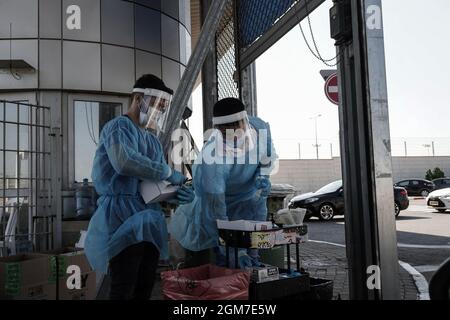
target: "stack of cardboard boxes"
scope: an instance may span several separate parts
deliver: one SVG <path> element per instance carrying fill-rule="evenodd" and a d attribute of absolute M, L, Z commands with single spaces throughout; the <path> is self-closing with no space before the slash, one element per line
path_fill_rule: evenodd
<path fill-rule="evenodd" d="M 89 264 L 83 251 L 73 248 L 65 248 L 58 250 L 52 251 L 41 254 L 30 254 L 13 256 L 0 258 L 0 299 L 23 300 L 91 300 L 95 299 L 96 293 L 96 283 L 95 272 L 91 269 Z"/>

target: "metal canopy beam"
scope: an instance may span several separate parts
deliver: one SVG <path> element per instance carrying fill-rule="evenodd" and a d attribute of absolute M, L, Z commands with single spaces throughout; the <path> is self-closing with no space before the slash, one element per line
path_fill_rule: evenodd
<path fill-rule="evenodd" d="M 299 23 L 312 12 L 323 3 L 326 1 L 324 0 L 300 0 L 267 32 L 257 40 L 249 47 L 241 52 L 240 65 L 241 70 L 245 69 L 249 65 L 253 62 Z"/>
<path fill-rule="evenodd" d="M 400 298 L 399 290 L 397 243 L 395 222 L 391 154 L 384 46 L 384 41 L 381 10 L 381 0 L 335 0 L 335 2 L 347 2 L 351 4 L 352 35 L 348 41 L 339 45 L 338 50 L 339 62 L 338 67 L 341 105 L 339 110 L 342 159 L 342 168 L 344 185 L 346 232 L 346 244 L 349 272 L 350 299 L 392 300 Z M 380 283 L 380 290 L 368 287 L 369 272 L 372 272 L 371 266 L 379 269 Z"/>

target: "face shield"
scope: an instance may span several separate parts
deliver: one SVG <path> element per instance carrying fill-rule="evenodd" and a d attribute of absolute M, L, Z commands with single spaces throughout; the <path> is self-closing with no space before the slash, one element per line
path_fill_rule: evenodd
<path fill-rule="evenodd" d="M 165 132 L 167 124 L 167 120 L 169 115 L 169 110 L 171 105 L 172 95 L 164 91 L 159 90 L 155 89 L 134 89 L 133 92 L 136 93 L 143 93 L 143 98 L 139 106 L 140 112 L 140 125 L 145 127 L 147 129 L 153 130 L 157 134 Z"/>
<path fill-rule="evenodd" d="M 221 135 L 221 140 L 223 143 L 223 148 L 226 154 L 237 156 L 241 156 L 255 148 L 257 141 L 257 136 L 256 132 L 250 124 L 247 113 L 244 111 L 239 113 L 221 117 L 214 118 L 213 121 L 214 128 L 217 129 L 217 134 Z"/>

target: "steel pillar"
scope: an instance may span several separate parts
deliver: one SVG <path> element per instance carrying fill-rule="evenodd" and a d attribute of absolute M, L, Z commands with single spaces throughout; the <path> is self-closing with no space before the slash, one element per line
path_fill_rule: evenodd
<path fill-rule="evenodd" d="M 241 94 L 242 100 L 247 109 L 247 113 L 252 116 L 257 116 L 257 98 L 256 75 L 256 66 L 255 61 L 242 70 L 241 77 Z"/>
<path fill-rule="evenodd" d="M 218 97 L 217 68 L 217 58 L 216 51 L 214 43 L 210 45 L 209 52 L 207 56 L 203 65 L 202 72 L 202 84 L 203 106 L 203 132 L 206 132 L 207 130 L 212 128 L 213 108 L 214 104 L 218 101 Z M 208 11 L 211 5 L 212 0 L 201 0 L 201 6 L 202 26 L 206 19 Z M 203 141 L 199 142 L 202 143 Z"/>
<path fill-rule="evenodd" d="M 352 35 L 344 42 L 339 44 L 338 49 L 339 62 L 338 67 L 340 94 L 340 132 L 342 156 L 342 168 L 344 185 L 346 233 L 346 246 L 349 270 L 350 299 L 389 300 L 400 298 L 399 289 L 397 243 L 394 207 L 390 133 L 389 126 L 383 29 L 381 0 L 335 0 L 335 2 L 348 2 L 351 6 L 351 17 Z M 380 288 L 371 289 L 368 285 L 372 273 L 368 274 L 368 269 L 371 265 L 379 267 Z"/>
<path fill-rule="evenodd" d="M 170 125 L 167 129 L 165 134 L 160 137 L 163 146 L 166 154 L 169 151 L 171 143 L 171 134 L 180 127 L 183 114 L 188 103 L 197 79 L 202 67 L 214 41 L 216 32 L 225 9 L 226 5 L 229 0 L 217 0 L 212 1 L 205 20 L 197 43 L 189 60 L 180 82 L 179 86 L 173 97 L 172 106 L 169 112 Z"/>

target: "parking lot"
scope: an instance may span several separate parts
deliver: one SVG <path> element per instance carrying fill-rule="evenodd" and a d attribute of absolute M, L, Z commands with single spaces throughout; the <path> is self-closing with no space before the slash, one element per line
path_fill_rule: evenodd
<path fill-rule="evenodd" d="M 420 199 L 410 198 L 410 207 L 406 210 L 401 212 L 397 220 L 397 235 L 399 260 L 411 266 L 429 281 L 431 277 L 441 263 L 450 257 L 450 210 L 446 213 L 440 213 L 427 207 L 424 199 Z M 314 218 L 308 221 L 310 240 L 327 242 L 339 245 L 345 245 L 345 224 L 343 216 L 335 218 L 332 222 L 320 222 Z"/>

